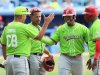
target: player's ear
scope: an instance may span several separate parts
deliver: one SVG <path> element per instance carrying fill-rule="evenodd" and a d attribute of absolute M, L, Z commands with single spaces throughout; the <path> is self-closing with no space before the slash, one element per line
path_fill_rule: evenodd
<path fill-rule="evenodd" d="M 64 16 L 62 16 L 63 21 L 64 20 Z"/>
<path fill-rule="evenodd" d="M 73 19 L 76 20 L 76 15 L 73 15 Z"/>
<path fill-rule="evenodd" d="M 18 18 L 23 19 L 23 15 L 17 15 L 16 18 Z"/>

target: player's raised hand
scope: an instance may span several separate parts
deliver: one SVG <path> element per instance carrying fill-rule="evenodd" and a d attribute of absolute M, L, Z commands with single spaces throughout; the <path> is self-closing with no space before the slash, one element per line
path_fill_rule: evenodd
<path fill-rule="evenodd" d="M 44 24 L 45 22 L 48 26 L 54 18 L 55 14 L 54 16 L 54 13 L 53 13 L 51 14 L 50 15 L 46 17 L 47 16 L 43 15 L 44 19 Z"/>

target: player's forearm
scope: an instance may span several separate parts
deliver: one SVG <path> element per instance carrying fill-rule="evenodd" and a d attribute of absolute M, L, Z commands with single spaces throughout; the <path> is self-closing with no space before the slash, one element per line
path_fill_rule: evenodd
<path fill-rule="evenodd" d="M 44 23 L 41 30 L 38 35 L 35 39 L 40 40 L 41 40 L 41 39 L 45 33 L 48 26 L 48 23 Z"/>
<path fill-rule="evenodd" d="M 44 53 L 48 55 L 49 57 L 50 55 L 50 53 L 46 47 L 44 50 Z"/>
<path fill-rule="evenodd" d="M 96 51 L 94 57 L 94 59 L 99 59 L 100 57 L 100 40 L 96 40 Z"/>
<path fill-rule="evenodd" d="M 46 18 L 44 14 L 44 23 L 40 32 L 38 36 L 37 37 L 38 40 L 42 40 L 41 39 L 45 33 L 48 26 L 54 18 L 54 14 L 51 14 L 47 17 Z"/>
<path fill-rule="evenodd" d="M 4 59 L 6 60 L 6 45 L 3 45 L 2 43 L 2 50 Z"/>
<path fill-rule="evenodd" d="M 43 37 L 41 40 L 42 42 L 48 45 L 52 45 L 56 43 L 50 38 L 48 37 Z"/>

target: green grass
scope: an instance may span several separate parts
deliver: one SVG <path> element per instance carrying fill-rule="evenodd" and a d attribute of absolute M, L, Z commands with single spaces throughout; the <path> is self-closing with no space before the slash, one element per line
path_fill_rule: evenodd
<path fill-rule="evenodd" d="M 83 75 L 92 75 L 92 71 L 87 69 L 86 63 L 89 58 L 87 53 L 85 56 L 84 54 L 84 61 L 85 59 L 84 64 L 84 70 L 85 68 L 84 72 L 85 74 Z"/>
<path fill-rule="evenodd" d="M 0 69 L 0 75 L 6 75 L 5 69 L 1 68 Z M 0 59 L 0 64 L 2 62 L 3 58 L 1 56 Z"/>
<path fill-rule="evenodd" d="M 56 56 L 54 57 L 55 61 L 56 65 L 55 63 L 55 67 L 54 71 L 50 72 L 47 72 L 46 75 L 58 75 L 58 64 L 59 56 Z M 89 70 L 87 70 L 86 63 L 86 62 L 88 59 L 88 54 L 86 52 L 83 57 L 84 57 L 85 61 L 84 64 L 85 72 L 84 70 L 85 74 L 83 75 L 92 75 L 92 72 Z M 0 75 L 6 75 L 6 73 L 4 69 L 0 68 Z M 0 58 L 0 63 L 2 60 L 2 58 Z"/>

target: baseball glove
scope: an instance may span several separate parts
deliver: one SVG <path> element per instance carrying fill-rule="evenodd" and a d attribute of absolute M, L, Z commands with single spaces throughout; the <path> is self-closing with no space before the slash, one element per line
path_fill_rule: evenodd
<path fill-rule="evenodd" d="M 54 70 L 55 63 L 53 57 L 44 57 L 43 62 L 43 66 L 46 71 L 50 72 Z"/>

